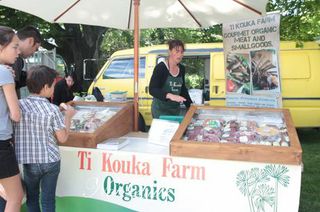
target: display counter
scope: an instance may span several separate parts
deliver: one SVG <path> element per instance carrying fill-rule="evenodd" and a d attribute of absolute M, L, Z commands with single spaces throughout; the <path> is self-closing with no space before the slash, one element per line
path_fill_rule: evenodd
<path fill-rule="evenodd" d="M 246 212 L 263 211 L 293 212 L 298 211 L 301 179 L 301 165 L 296 165 L 252 162 L 248 161 L 222 160 L 169 156 L 169 148 L 147 142 L 147 134 L 141 133 L 130 134 L 126 136 L 131 142 L 120 151 L 113 151 L 85 148 L 61 147 L 61 154 L 62 160 L 57 189 L 57 208 L 64 208 L 56 211 L 75 211 L 79 212 L 92 211 L 174 211 L 242 211 Z"/>
<path fill-rule="evenodd" d="M 192 106 L 189 110 L 179 128 L 173 138 L 170 144 L 170 154 L 173 156 L 183 156 L 216 159 L 259 162 L 270 163 L 301 165 L 302 160 L 302 149 L 294 126 L 289 111 L 285 109 L 238 108 L 222 107 Z"/>
<path fill-rule="evenodd" d="M 124 103 L 104 102 L 80 102 L 70 102 L 69 104 L 75 108 L 76 112 L 74 116 L 71 121 L 71 125 L 68 140 L 64 143 L 59 145 L 66 146 L 79 147 L 92 148 L 96 148 L 97 144 L 109 138 L 116 138 L 125 135 L 133 130 L 133 103 L 131 102 Z"/>
<path fill-rule="evenodd" d="M 92 148 L 66 147 L 60 147 L 61 153 L 61 168 L 57 188 L 57 211 L 75 211 L 79 212 L 94 211 L 193 211 L 238 211 L 249 212 L 264 211 L 293 212 L 298 211 L 301 181 L 301 147 L 287 110 L 255 110 L 247 108 L 235 109 L 229 108 L 191 107 L 185 118 L 170 144 L 170 148 L 148 142 L 148 134 L 131 132 L 120 138 L 129 140 L 128 144 L 118 151 L 105 150 Z M 103 129 L 117 129 L 119 125 L 113 127 L 113 121 L 109 119 L 110 127 Z M 80 136 L 83 143 L 87 141 Z"/>

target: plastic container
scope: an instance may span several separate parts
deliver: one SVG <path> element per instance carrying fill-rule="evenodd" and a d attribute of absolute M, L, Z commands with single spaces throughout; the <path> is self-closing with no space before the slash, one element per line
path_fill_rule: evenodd
<path fill-rule="evenodd" d="M 159 119 L 165 120 L 174 121 L 181 123 L 184 117 L 185 116 L 174 116 L 164 115 L 160 115 Z"/>
<path fill-rule="evenodd" d="M 113 101 L 126 101 L 127 99 L 127 91 L 112 91 L 114 92 L 110 92 L 110 100 Z"/>

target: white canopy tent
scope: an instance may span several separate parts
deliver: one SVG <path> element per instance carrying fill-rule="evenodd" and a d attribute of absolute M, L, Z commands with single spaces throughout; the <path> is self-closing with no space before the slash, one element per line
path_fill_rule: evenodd
<path fill-rule="evenodd" d="M 265 14 L 265 8 L 268 0 L 170 0 L 119 0 L 115 1 L 111 0 L 56 0 L 52 1 L 36 0 L 0 0 L 0 5 L 26 12 L 39 17 L 49 22 L 56 23 L 68 23 L 92 25 L 108 27 L 120 29 L 134 29 L 134 35 L 135 62 L 134 71 L 134 92 L 135 122 L 134 129 L 138 130 L 138 96 L 139 38 L 139 28 L 203 28 L 222 23 L 226 23 L 238 20 L 243 20 L 263 15 Z"/>

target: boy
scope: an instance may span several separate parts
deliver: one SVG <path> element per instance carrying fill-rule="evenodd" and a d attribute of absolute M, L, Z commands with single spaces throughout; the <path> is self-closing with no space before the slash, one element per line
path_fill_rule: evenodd
<path fill-rule="evenodd" d="M 27 86 L 31 95 L 26 98 L 20 100 L 21 116 L 20 122 L 15 124 L 15 134 L 16 154 L 19 164 L 23 164 L 23 172 L 26 189 L 27 199 L 26 204 L 29 211 L 35 212 L 40 211 L 39 201 L 40 189 L 41 191 L 41 203 L 42 211 L 51 212 L 55 212 L 55 194 L 57 181 L 60 170 L 60 159 L 59 148 L 57 144 L 58 141 L 62 143 L 66 141 L 68 137 L 68 133 L 70 126 L 71 117 L 74 115 L 75 111 L 72 107 L 67 107 L 65 113 L 65 120 L 58 106 L 52 104 L 46 99 L 51 97 L 53 93 L 57 74 L 55 71 L 46 66 L 41 65 L 39 66 L 34 66 L 28 71 L 27 82 Z"/>

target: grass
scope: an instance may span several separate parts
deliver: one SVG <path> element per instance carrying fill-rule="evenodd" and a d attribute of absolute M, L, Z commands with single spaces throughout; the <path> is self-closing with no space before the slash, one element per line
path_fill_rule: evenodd
<path fill-rule="evenodd" d="M 302 146 L 303 152 L 303 159 L 304 169 L 302 175 L 302 183 L 300 198 L 300 203 L 299 212 L 320 212 L 320 129 L 298 129 L 298 135 Z"/>

